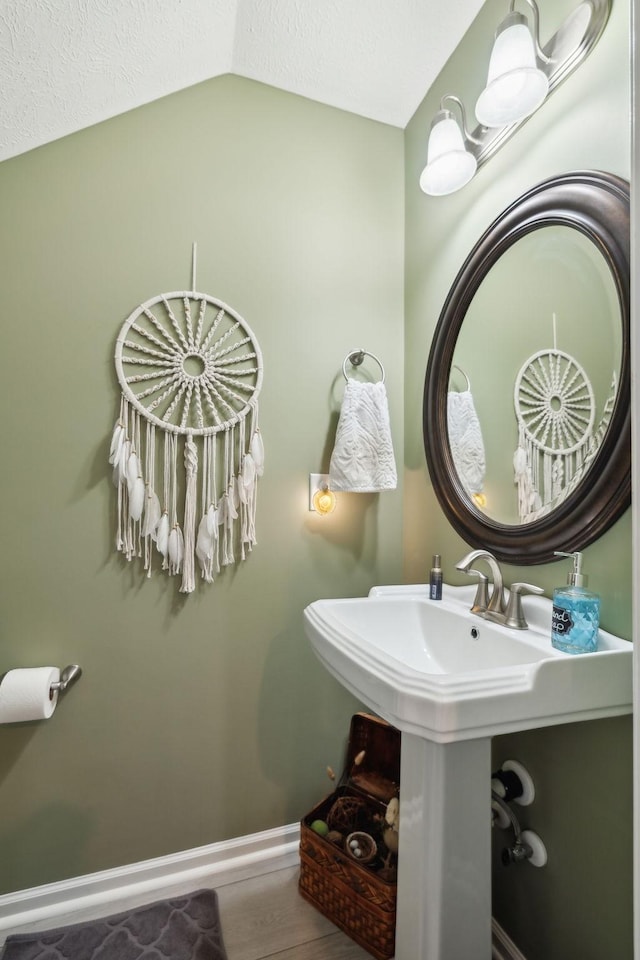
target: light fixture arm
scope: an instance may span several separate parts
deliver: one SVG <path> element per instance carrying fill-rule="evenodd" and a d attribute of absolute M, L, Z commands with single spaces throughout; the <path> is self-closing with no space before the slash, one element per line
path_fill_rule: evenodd
<path fill-rule="evenodd" d="M 540 62 L 547 64 L 551 63 L 551 57 L 547 56 L 542 49 L 540 41 L 539 16 L 539 10 L 535 0 L 525 0 L 532 10 L 533 16 L 533 38 L 535 46 L 536 56 Z M 510 0 L 509 11 L 511 13 L 515 12 L 516 0 Z"/>
<path fill-rule="evenodd" d="M 445 94 L 440 101 L 440 111 L 446 111 L 445 102 L 450 101 L 458 106 L 461 115 L 462 125 L 462 130 L 465 140 L 473 143 L 477 145 L 481 145 L 481 141 L 470 132 L 468 128 L 465 108 L 463 103 L 460 98 L 452 94 Z"/>

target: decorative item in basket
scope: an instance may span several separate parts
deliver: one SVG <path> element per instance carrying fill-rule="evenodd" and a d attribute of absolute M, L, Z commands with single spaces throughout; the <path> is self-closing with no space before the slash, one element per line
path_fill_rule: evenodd
<path fill-rule="evenodd" d="M 366 800 L 360 796 L 339 796 L 329 809 L 327 816 L 327 824 L 330 830 L 344 835 L 355 830 L 366 823 L 369 818 Z"/>
<path fill-rule="evenodd" d="M 399 844 L 399 832 L 400 816 L 399 799 L 394 797 L 390 800 L 385 812 L 384 821 L 382 828 L 384 842 L 391 855 L 395 854 L 397 857 Z M 389 863 L 386 864 L 388 869 Z"/>
<path fill-rule="evenodd" d="M 372 862 L 375 858 L 378 852 L 377 845 L 373 837 L 366 833 L 359 830 L 348 835 L 345 842 L 345 848 L 346 852 L 361 864 L 367 864 Z"/>

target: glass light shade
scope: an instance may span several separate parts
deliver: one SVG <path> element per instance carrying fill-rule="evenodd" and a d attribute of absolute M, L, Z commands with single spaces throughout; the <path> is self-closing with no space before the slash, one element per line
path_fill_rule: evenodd
<path fill-rule="evenodd" d="M 325 485 L 317 490 L 313 496 L 312 501 L 315 511 L 322 516 L 329 514 L 335 510 L 337 500 L 335 494 Z"/>
<path fill-rule="evenodd" d="M 542 103 L 547 95 L 549 84 L 547 76 L 537 65 L 534 43 L 526 19 L 518 13 L 508 15 L 499 27 L 490 60 L 487 83 L 477 102 L 475 111 L 478 122 L 487 127 L 501 127 L 525 118 L 534 112 Z"/>
<path fill-rule="evenodd" d="M 444 195 L 454 192 L 468 183 L 475 174 L 477 167 L 476 158 L 466 149 L 461 129 L 451 112 L 447 110 L 439 110 L 432 123 L 427 152 L 427 163 L 420 177 L 420 188 L 429 195 Z"/>

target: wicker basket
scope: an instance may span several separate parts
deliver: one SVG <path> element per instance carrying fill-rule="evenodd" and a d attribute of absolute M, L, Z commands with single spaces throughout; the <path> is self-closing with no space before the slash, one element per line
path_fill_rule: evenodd
<path fill-rule="evenodd" d="M 299 886 L 300 894 L 315 906 L 330 920 L 379 960 L 389 960 L 395 953 L 396 883 L 385 878 L 380 857 L 367 864 L 359 863 L 338 844 L 310 829 L 313 820 L 329 820 L 332 808 L 347 809 L 354 819 L 344 824 L 344 835 L 362 829 L 362 807 L 368 808 L 368 819 L 376 815 L 382 820 L 388 800 L 399 792 L 400 732 L 377 718 L 358 713 L 352 719 L 345 772 L 336 791 L 316 806 L 301 822 L 300 856 L 301 864 Z M 366 755 L 360 767 L 354 767 L 354 759 L 363 749 Z"/>

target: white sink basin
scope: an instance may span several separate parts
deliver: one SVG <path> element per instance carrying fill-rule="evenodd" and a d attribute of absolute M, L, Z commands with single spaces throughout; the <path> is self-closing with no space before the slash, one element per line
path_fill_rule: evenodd
<path fill-rule="evenodd" d="M 328 671 L 365 704 L 403 731 L 440 743 L 476 738 L 550 725 L 629 713 L 632 708 L 632 644 L 601 630 L 597 652 L 580 655 L 564 654 L 550 646 L 551 601 L 545 597 L 527 596 L 522 601 L 530 629 L 521 631 L 494 624 L 469 613 L 476 587 L 443 586 L 443 601 L 429 601 L 426 586 L 375 587 L 366 598 L 318 600 L 304 610 L 306 632 L 315 652 Z"/>

